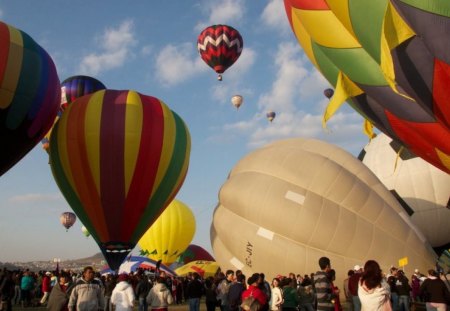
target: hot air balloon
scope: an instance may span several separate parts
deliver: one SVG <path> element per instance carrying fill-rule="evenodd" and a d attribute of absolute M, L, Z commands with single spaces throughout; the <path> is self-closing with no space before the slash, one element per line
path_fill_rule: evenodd
<path fill-rule="evenodd" d="M 448 103 L 450 92 L 448 85 L 450 81 L 450 37 L 450 21 L 446 2 L 433 0 L 418 3 L 408 0 L 382 0 L 378 1 L 364 0 L 332 1 L 284 0 L 287 15 L 293 30 L 300 44 L 311 61 L 332 85 L 335 92 L 324 115 L 324 124 L 345 100 L 367 120 L 384 133 L 414 153 L 445 172 L 450 174 L 450 111 Z"/>
<path fill-rule="evenodd" d="M 62 93 L 61 100 L 61 106 L 62 110 L 66 109 L 68 105 L 78 98 L 82 96 L 96 92 L 96 91 L 106 89 L 106 87 L 103 83 L 96 79 L 92 77 L 83 75 L 75 75 L 77 76 L 72 76 L 64 80 L 61 84 Z"/>
<path fill-rule="evenodd" d="M 50 147 L 50 163 L 53 175 L 62 193 L 72 208 L 98 244 L 111 269 L 117 269 L 145 232 L 173 199 L 183 183 L 188 168 L 190 148 L 190 137 L 188 129 L 182 119 L 159 99 L 128 90 L 102 90 L 92 94 L 81 97 L 68 106 L 52 132 Z"/>
<path fill-rule="evenodd" d="M 54 122 L 56 123 L 62 113 L 67 107 L 70 104 L 76 99 L 82 96 L 90 94 L 100 90 L 106 89 L 105 85 L 101 82 L 94 78 L 89 76 L 77 75 L 78 76 L 73 76 L 66 79 L 61 83 L 61 97 L 60 110 Z M 44 150 L 48 152 L 50 143 L 50 137 L 52 129 L 50 129 L 41 142 Z"/>
<path fill-rule="evenodd" d="M 318 259 L 323 256 L 329 257 L 335 270 L 341 272 L 337 277 L 336 284 L 342 284 L 344 271 L 370 258 L 375 258 L 386 271 L 401 258 L 408 257 L 409 266 L 423 270 L 433 266 L 437 257 L 426 239 L 412 223 L 406 211 L 368 168 L 349 153 L 336 146 L 319 140 L 297 138 L 277 141 L 248 154 L 235 165 L 219 192 L 219 202 L 214 212 L 210 235 L 215 258 L 222 269 L 241 269 L 246 276 L 262 270 L 267 275 L 287 274 L 292 271 L 319 271 Z"/>
<path fill-rule="evenodd" d="M 197 47 L 201 57 L 205 63 L 218 73 L 218 80 L 222 81 L 222 75 L 228 68 L 234 64 L 239 57 L 243 49 L 243 40 L 239 32 L 231 26 L 223 25 L 212 25 L 203 30 L 198 37 Z"/>
<path fill-rule="evenodd" d="M 85 237 L 89 237 L 90 235 L 90 234 L 87 228 L 83 225 L 81 228 L 81 230 L 83 234 Z"/>
<path fill-rule="evenodd" d="M 201 260 L 204 261 L 215 261 L 214 257 L 213 257 L 210 253 L 200 246 L 194 244 L 190 244 L 182 254 L 177 258 L 177 262 L 178 262 L 182 265 L 189 263 L 189 262 Z"/>
<path fill-rule="evenodd" d="M 232 95 L 231 102 L 235 108 L 239 109 L 243 102 L 243 97 L 240 95 L 234 95 L 233 97 Z"/>
<path fill-rule="evenodd" d="M 328 89 L 325 89 L 323 93 L 324 93 L 324 94 L 329 100 L 334 94 L 334 90 L 330 88 L 326 88 Z"/>
<path fill-rule="evenodd" d="M 73 225 L 76 221 L 76 216 L 74 213 L 70 212 L 65 212 L 61 214 L 60 219 L 61 224 L 66 228 L 66 230 L 67 232 L 69 228 L 73 226 Z"/>
<path fill-rule="evenodd" d="M 58 111 L 60 96 L 60 84 L 54 63 L 48 53 L 28 35 L 22 31 L 4 23 L 0 22 L 0 121 L 0 143 L 2 150 L 0 154 L 0 177 L 28 153 L 44 136 L 51 127 Z"/>
<path fill-rule="evenodd" d="M 138 243 L 142 251 L 142 254 L 156 261 L 161 260 L 163 264 L 168 266 L 176 260 L 185 250 L 189 245 L 193 238 L 195 233 L 196 224 L 194 215 L 190 208 L 182 202 L 178 200 L 173 200 L 158 218 L 144 234 Z"/>
<path fill-rule="evenodd" d="M 276 113 L 272 111 L 268 111 L 266 114 L 266 117 L 271 123 L 276 116 Z"/>
<path fill-rule="evenodd" d="M 411 153 L 406 149 L 402 149 L 400 145 L 384 134 L 380 134 L 364 147 L 360 154 L 359 158 L 380 180 L 392 194 L 396 197 L 407 212 L 413 222 L 421 231 L 433 247 L 450 247 L 450 210 L 448 205 L 450 201 L 450 176 L 427 162 Z"/>

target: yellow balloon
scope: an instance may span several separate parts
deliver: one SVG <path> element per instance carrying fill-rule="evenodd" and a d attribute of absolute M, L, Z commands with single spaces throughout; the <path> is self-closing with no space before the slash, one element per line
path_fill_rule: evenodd
<path fill-rule="evenodd" d="M 159 217 L 140 239 L 138 243 L 144 255 L 156 261 L 161 260 L 164 265 L 170 265 L 183 253 L 192 241 L 196 228 L 196 224 L 194 215 L 190 208 L 179 200 L 173 200 Z"/>

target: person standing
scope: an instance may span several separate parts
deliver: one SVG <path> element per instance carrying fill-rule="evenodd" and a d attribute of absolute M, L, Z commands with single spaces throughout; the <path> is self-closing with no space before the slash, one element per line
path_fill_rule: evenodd
<path fill-rule="evenodd" d="M 321 257 L 318 262 L 321 270 L 316 272 L 313 277 L 313 282 L 315 291 L 317 306 L 316 310 L 325 311 L 334 311 L 334 304 L 331 300 L 335 298 L 335 294 L 332 293 L 331 283 L 328 278 L 327 274 L 331 269 L 331 263 L 329 257 Z"/>
<path fill-rule="evenodd" d="M 45 305 L 52 289 L 51 283 L 51 279 L 52 273 L 48 271 L 47 271 L 43 277 L 42 280 L 42 284 L 41 288 L 43 295 L 40 301 L 41 306 L 42 305 Z"/>
<path fill-rule="evenodd" d="M 21 296 L 20 294 L 21 300 L 22 308 L 27 307 L 30 305 L 31 299 L 31 293 L 35 286 L 35 281 L 28 270 L 26 271 L 25 271 L 21 279 Z"/>
<path fill-rule="evenodd" d="M 348 277 L 343 281 L 344 294 L 348 307 L 350 310 L 351 311 L 353 310 L 353 303 L 352 296 L 349 290 L 349 283 L 350 277 L 354 274 L 354 270 L 349 270 L 347 274 Z"/>
<path fill-rule="evenodd" d="M 111 298 L 112 292 L 114 289 L 116 285 L 116 279 L 110 274 L 108 274 L 105 279 L 104 286 L 104 298 L 105 302 L 104 303 L 105 307 L 105 311 L 112 311 Z"/>
<path fill-rule="evenodd" d="M 147 297 L 151 287 L 147 277 L 143 274 L 139 275 L 139 280 L 135 290 L 136 294 L 136 296 L 139 300 L 139 311 L 147 311 L 148 307 L 146 297 Z"/>
<path fill-rule="evenodd" d="M 230 311 L 229 304 L 227 300 L 228 293 L 229 287 L 230 287 L 233 280 L 234 275 L 234 271 L 232 270 L 227 270 L 226 273 L 225 277 L 219 284 L 217 288 L 218 293 L 217 295 L 218 301 L 219 299 L 221 303 L 220 306 L 221 311 Z"/>
<path fill-rule="evenodd" d="M 361 305 L 362 310 L 373 311 L 392 310 L 391 304 L 390 297 L 389 285 L 384 281 L 381 270 L 379 265 L 376 261 L 372 260 L 368 260 L 365 264 L 363 273 L 358 284 L 358 294 L 360 299 Z"/>
<path fill-rule="evenodd" d="M 48 311 L 68 311 L 68 304 L 72 288 L 71 279 L 69 275 L 65 274 L 61 274 L 58 281 L 52 289 L 49 296 L 47 306 Z"/>
<path fill-rule="evenodd" d="M 298 310 L 299 302 L 300 302 L 296 286 L 295 280 L 290 278 L 286 278 L 281 281 L 282 293 L 283 296 L 282 311 L 296 311 Z"/>
<path fill-rule="evenodd" d="M 83 270 L 82 276 L 75 284 L 70 296 L 68 307 L 69 311 L 96 311 L 105 309 L 105 304 L 103 292 L 103 289 L 99 281 L 94 279 L 94 269 L 90 266 L 86 266 Z"/>
<path fill-rule="evenodd" d="M 257 301 L 257 305 L 260 307 L 266 304 L 268 300 L 267 297 L 261 289 L 259 288 L 258 283 L 260 276 L 258 273 L 254 273 L 251 277 L 248 278 L 247 283 L 249 285 L 247 289 L 243 292 L 241 297 L 243 304 L 247 301 L 247 298 L 252 297 Z M 248 306 L 250 311 L 254 311 L 254 306 Z"/>
<path fill-rule="evenodd" d="M 399 298 L 399 311 L 409 311 L 410 309 L 410 297 L 411 287 L 408 279 L 405 275 L 403 271 L 404 270 L 398 270 L 397 274 L 397 278 L 396 285 Z"/>
<path fill-rule="evenodd" d="M 0 282 L 0 307 L 2 307 L 2 311 L 11 311 L 12 309 L 12 302 L 14 294 L 14 289 L 15 285 L 13 280 L 11 271 L 7 270 L 3 270 L 3 277 Z"/>
<path fill-rule="evenodd" d="M 427 311 L 433 310 L 442 311 L 446 311 L 447 309 L 446 305 L 450 303 L 450 294 L 445 283 L 438 277 L 438 273 L 431 268 L 428 272 L 428 276 L 420 286 L 420 294 L 424 299 L 426 303 L 426 307 Z"/>
<path fill-rule="evenodd" d="M 124 273 L 119 275 L 117 284 L 113 290 L 111 296 L 111 303 L 114 307 L 114 311 L 132 311 L 134 306 L 135 297 L 134 292 L 132 286 L 128 282 L 128 275 Z"/>
<path fill-rule="evenodd" d="M 359 265 L 355 265 L 354 268 L 354 273 L 349 279 L 348 288 L 352 298 L 353 307 L 353 311 L 361 311 L 361 304 L 360 299 L 358 295 L 358 286 L 361 276 L 363 272 L 361 267 Z"/>
<path fill-rule="evenodd" d="M 189 310 L 192 311 L 199 311 L 200 309 L 200 299 L 203 294 L 203 287 L 204 287 L 201 281 L 200 280 L 200 276 L 198 273 L 194 272 L 191 280 L 188 284 L 186 289 L 189 303 Z"/>
<path fill-rule="evenodd" d="M 245 276 L 244 274 L 240 274 L 236 276 L 236 282 L 233 282 L 230 286 L 228 293 L 227 299 L 229 303 L 231 311 L 238 311 L 241 303 L 241 296 L 243 292 L 246 288 L 245 283 Z"/>
<path fill-rule="evenodd" d="M 283 303 L 283 295 L 282 290 L 280 287 L 280 279 L 276 278 L 275 277 L 272 281 L 271 297 L 269 302 L 270 310 L 273 311 L 280 311 Z"/>
<path fill-rule="evenodd" d="M 155 311 L 168 311 L 168 305 L 172 304 L 174 300 L 170 291 L 167 287 L 165 283 L 165 279 L 162 277 L 157 277 L 155 285 L 151 288 L 147 297 L 147 302 L 151 309 Z"/>

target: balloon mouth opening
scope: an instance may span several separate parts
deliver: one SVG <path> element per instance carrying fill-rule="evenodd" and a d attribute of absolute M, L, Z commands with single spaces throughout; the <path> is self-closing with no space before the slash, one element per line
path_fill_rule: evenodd
<path fill-rule="evenodd" d="M 214 69 L 219 75 L 223 73 L 225 70 L 224 66 L 220 65 L 216 65 L 215 67 L 214 65 Z"/>
<path fill-rule="evenodd" d="M 101 244 L 101 248 L 107 253 L 124 253 L 131 252 L 133 249 L 135 245 L 131 243 L 121 242 L 107 242 Z"/>

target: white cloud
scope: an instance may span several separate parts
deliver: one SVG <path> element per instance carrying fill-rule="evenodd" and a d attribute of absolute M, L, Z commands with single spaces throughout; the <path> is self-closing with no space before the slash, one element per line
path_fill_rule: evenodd
<path fill-rule="evenodd" d="M 208 67 L 199 56 L 196 49 L 192 43 L 182 43 L 184 44 L 174 45 L 170 44 L 161 49 L 156 59 L 156 66 L 157 76 L 164 85 L 174 85 L 186 80 L 196 75 L 200 72 L 206 71 Z"/>
<path fill-rule="evenodd" d="M 229 101 L 229 94 L 235 94 L 238 90 L 240 95 L 250 94 L 253 93 L 249 90 L 242 89 L 242 82 L 245 78 L 246 73 L 248 73 L 256 61 L 257 57 L 256 51 L 250 48 L 244 48 L 241 55 L 237 61 L 223 74 L 223 81 L 219 83 L 214 86 L 212 92 L 215 99 L 222 103 Z"/>
<path fill-rule="evenodd" d="M 282 0 L 269 0 L 268 4 L 264 9 L 261 17 L 263 24 L 282 32 L 284 35 L 292 32 L 290 27 L 288 17 L 287 19 L 284 3 Z"/>
<path fill-rule="evenodd" d="M 259 111 L 248 120 L 224 125 L 222 129 L 222 135 L 229 137 L 235 137 L 239 133 L 248 133 L 247 144 L 250 149 L 260 147 L 272 141 L 290 137 L 316 138 L 339 145 L 347 150 L 356 152 L 360 146 L 364 146 L 367 140 L 362 133 L 362 117 L 349 108 L 339 110 L 327 124 L 327 129 L 322 129 L 322 115 L 327 102 L 323 94 L 323 89 L 329 86 L 325 79 L 307 61 L 296 43 L 284 42 L 279 45 L 277 52 L 274 56 L 274 63 L 277 69 L 272 86 L 268 92 L 260 96 L 258 103 Z M 277 115 L 273 122 L 269 123 L 265 116 L 268 110 L 276 111 Z"/>
<path fill-rule="evenodd" d="M 87 55 L 82 59 L 80 67 L 80 72 L 88 74 L 97 75 L 99 72 L 121 67 L 130 56 L 132 56 L 132 49 L 137 43 L 133 29 L 133 23 L 130 19 L 122 23 L 118 28 L 107 29 L 104 33 L 98 40 L 99 45 L 103 51 L 98 53 L 91 53 Z"/>
<path fill-rule="evenodd" d="M 204 1 L 201 7 L 205 14 L 209 16 L 207 21 L 200 22 L 196 25 L 195 30 L 200 32 L 205 28 L 211 25 L 218 24 L 224 24 L 235 23 L 239 21 L 243 18 L 245 12 L 244 1 L 242 0 L 217 0 L 213 1 L 207 0 L 209 1 Z"/>
<path fill-rule="evenodd" d="M 9 202 L 14 203 L 19 203 L 38 202 L 43 202 L 56 201 L 63 200 L 63 196 L 60 194 L 45 194 L 33 193 L 30 193 L 26 194 L 13 196 L 8 199 Z"/>

